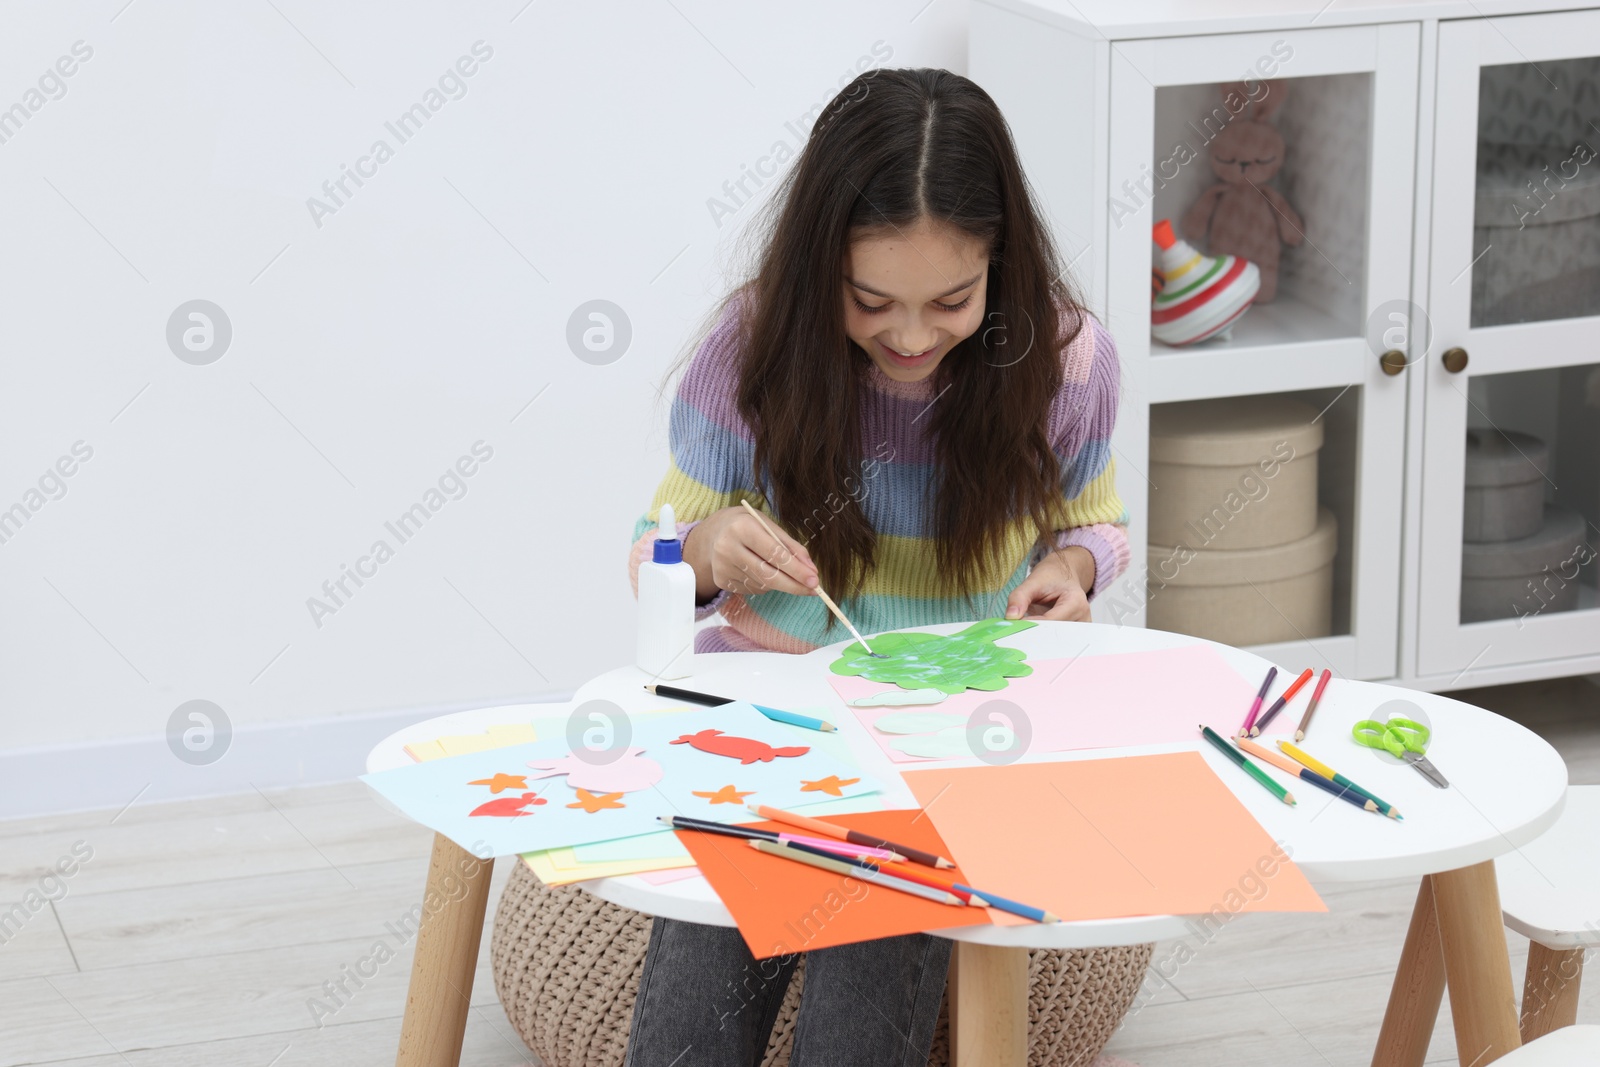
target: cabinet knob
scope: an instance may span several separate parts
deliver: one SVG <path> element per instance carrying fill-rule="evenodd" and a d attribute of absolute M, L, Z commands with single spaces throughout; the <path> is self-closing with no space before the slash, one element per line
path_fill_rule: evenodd
<path fill-rule="evenodd" d="M 1386 350 L 1379 358 L 1380 366 L 1385 375 L 1393 376 L 1401 374 L 1407 366 L 1407 361 L 1404 353 L 1397 349 Z"/>
<path fill-rule="evenodd" d="M 1453 374 L 1459 373 L 1467 367 L 1469 360 L 1468 354 L 1464 348 L 1454 347 L 1443 352 L 1442 361 L 1447 371 Z"/>

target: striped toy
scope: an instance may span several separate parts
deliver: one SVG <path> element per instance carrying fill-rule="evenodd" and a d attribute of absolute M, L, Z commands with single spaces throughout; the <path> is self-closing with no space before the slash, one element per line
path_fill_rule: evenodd
<path fill-rule="evenodd" d="M 1176 236 L 1169 220 L 1163 219 L 1153 227 L 1153 236 L 1161 251 L 1161 271 L 1165 284 L 1152 300 L 1152 337 L 1170 346 L 1185 346 L 1217 336 L 1227 336 L 1235 322 L 1244 314 L 1260 287 L 1260 273 L 1256 264 L 1235 256 L 1207 257 Z"/>

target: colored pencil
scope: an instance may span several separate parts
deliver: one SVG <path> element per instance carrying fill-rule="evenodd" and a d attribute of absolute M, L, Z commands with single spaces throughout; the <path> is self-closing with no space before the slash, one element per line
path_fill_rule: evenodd
<path fill-rule="evenodd" d="M 659 820 L 673 827 L 748 839 L 768 840 L 783 843 L 795 842 L 842 856 L 860 856 L 887 862 L 902 861 L 905 857 L 888 849 L 874 848 L 830 839 L 788 834 L 774 831 L 682 816 L 658 816 Z"/>
<path fill-rule="evenodd" d="M 1271 706 L 1267 712 L 1251 727 L 1250 732 L 1251 737 L 1257 736 L 1265 729 L 1270 722 L 1311 678 L 1314 672 L 1307 667 L 1302 673 Z"/>
<path fill-rule="evenodd" d="M 706 706 L 718 706 L 736 702 L 734 698 L 728 698 L 662 684 L 648 684 L 643 687 L 653 694 L 666 698 L 683 700 Z M 836 732 L 836 726 L 824 720 L 758 704 L 752 705 L 768 719 L 825 732 Z"/>
<path fill-rule="evenodd" d="M 1284 803 L 1293 806 L 1296 802 L 1292 795 L 1257 766 L 1207 726 L 1201 725 L 1200 729 L 1205 739 Z"/>
<path fill-rule="evenodd" d="M 997 896 L 991 893 L 983 892 L 981 896 L 988 906 L 1042 923 L 1058 923 L 1062 921 L 1060 917 L 1051 912 Z M 957 889 L 970 889 L 958 884 Z M 981 891 L 969 890 L 977 895 Z"/>
<path fill-rule="evenodd" d="M 877 869 L 883 873 L 932 888 L 947 891 L 959 897 L 966 903 L 976 906 L 987 906 L 987 901 L 969 887 L 959 886 L 952 879 L 932 873 L 924 873 L 924 869 L 906 865 L 886 867 L 883 861 L 864 856 L 844 857 L 848 862 Z M 828 845 L 809 846 L 797 843 L 797 847 L 804 851 L 820 850 L 827 851 Z"/>
<path fill-rule="evenodd" d="M 962 883 L 947 880 L 940 875 L 922 873 L 907 867 L 888 868 L 870 859 L 851 859 L 846 862 L 877 870 L 884 874 L 909 880 L 932 888 L 945 889 L 971 905 L 992 907 L 1043 923 L 1061 922 L 1060 918 L 1049 911 L 1007 899 Z"/>
<path fill-rule="evenodd" d="M 1375 802 L 1347 786 L 1342 786 L 1280 754 L 1271 751 L 1247 739 L 1239 739 L 1235 742 L 1243 750 L 1293 776 L 1306 781 L 1368 811 L 1379 814 L 1379 808 Z"/>
<path fill-rule="evenodd" d="M 1325 669 L 1322 673 L 1305 712 L 1295 732 L 1295 741 L 1298 742 L 1304 739 L 1313 714 L 1316 709 L 1331 678 L 1331 670 Z"/>
<path fill-rule="evenodd" d="M 967 906 L 963 900 L 949 891 L 936 889 L 887 874 L 872 866 L 852 863 L 814 851 L 810 851 L 772 841 L 752 839 L 748 843 L 752 847 L 767 854 L 802 863 L 849 877 L 855 877 L 867 882 L 933 901 L 958 906 Z"/>
<path fill-rule="evenodd" d="M 1281 750 L 1297 762 L 1326 777 L 1337 784 L 1342 785 L 1374 801 L 1385 814 L 1392 818 L 1403 818 L 1397 810 L 1387 802 L 1297 747 L 1288 741 L 1280 740 L 1278 744 Z"/>
<path fill-rule="evenodd" d="M 1238 736 L 1247 736 L 1256 719 L 1269 688 L 1277 673 L 1277 669 L 1274 665 L 1269 670 L 1251 706 L 1246 719 L 1239 732 Z"/>
<path fill-rule="evenodd" d="M 916 848 L 874 837 L 839 825 L 761 805 L 749 804 L 748 811 L 769 820 L 783 823 L 826 836 L 870 847 L 883 848 L 899 853 L 912 862 L 936 868 L 948 868 L 956 866 L 948 859 Z"/>
<path fill-rule="evenodd" d="M 855 844 L 834 839 L 784 833 L 778 833 L 777 840 L 781 843 L 792 843 L 804 845 L 846 856 L 856 856 L 877 861 L 890 862 L 904 861 L 904 857 L 892 850 Z"/>
<path fill-rule="evenodd" d="M 819 584 L 812 589 L 816 594 L 862 646 L 873 658 L 888 658 L 878 653 L 874 652 L 856 628 Z M 782 545 L 782 540 L 765 519 L 746 499 L 740 499 L 740 505 L 753 516 L 768 534 Z"/>

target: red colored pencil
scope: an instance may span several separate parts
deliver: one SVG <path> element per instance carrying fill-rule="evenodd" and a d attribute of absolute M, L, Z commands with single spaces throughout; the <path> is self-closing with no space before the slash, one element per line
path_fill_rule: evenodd
<path fill-rule="evenodd" d="M 1305 712 L 1296 730 L 1295 737 L 1296 742 L 1303 740 L 1312 716 L 1318 705 L 1331 678 L 1331 670 L 1325 669 L 1322 673 Z"/>

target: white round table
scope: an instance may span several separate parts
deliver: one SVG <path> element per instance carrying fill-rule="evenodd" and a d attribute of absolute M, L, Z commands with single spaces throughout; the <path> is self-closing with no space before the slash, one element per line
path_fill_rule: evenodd
<path fill-rule="evenodd" d="M 1350 744 L 1336 767 L 1374 790 L 1406 814 L 1403 824 L 1377 825 L 1346 810 L 1319 818 L 1325 807 L 1348 805 L 1320 789 L 1300 788 L 1294 809 L 1279 803 L 1202 740 L 1028 755 L 1025 760 L 1069 760 L 1196 749 L 1314 884 L 1420 876 L 1421 887 L 1373 1064 L 1420 1064 L 1448 975 L 1459 1048 L 1506 1050 L 1517 1045 L 1517 1021 L 1492 860 L 1535 839 L 1559 819 L 1567 784 L 1566 764 L 1548 743 L 1516 722 L 1446 696 L 1335 678 L 1318 708 L 1309 734 L 1313 742 L 1348 737 L 1352 725 L 1389 700 L 1403 699 L 1418 707 L 1434 730 L 1428 754 L 1451 783 L 1438 790 L 1411 768 L 1382 765 L 1382 757 Z M 1027 948 L 1083 948 L 1137 943 L 1191 934 L 1190 920 L 1177 916 L 1137 916 L 1120 919 L 1040 925 L 961 927 L 936 933 L 959 942 L 951 992 L 957 1062 L 1022 1063 L 1026 1048 Z M 672 685 L 780 707 L 825 707 L 865 772 L 885 783 L 884 807 L 917 807 L 897 770 L 920 765 L 892 763 L 830 686 L 828 667 L 848 640 L 799 656 L 771 653 L 701 654 L 692 673 Z M 1249 652 L 1163 631 L 1098 624 L 1044 621 L 1001 642 L 1025 652 L 1030 662 L 1209 643 L 1248 679 L 1262 678 L 1272 663 Z M 713 925 L 734 926 L 732 917 L 702 877 L 656 885 L 631 875 L 577 884 L 604 899 L 648 914 Z M 376 746 L 368 760 L 369 771 L 409 763 L 403 744 L 563 710 L 563 705 L 533 704 L 461 712 L 409 727 Z M 683 704 L 644 692 L 649 674 L 626 666 L 589 681 L 565 707 L 603 698 L 635 712 Z M 969 623 L 917 628 L 929 633 L 954 633 Z M 1307 698 L 1303 693 L 1282 715 L 1299 715 Z"/>

